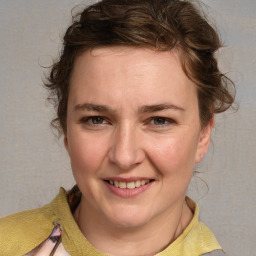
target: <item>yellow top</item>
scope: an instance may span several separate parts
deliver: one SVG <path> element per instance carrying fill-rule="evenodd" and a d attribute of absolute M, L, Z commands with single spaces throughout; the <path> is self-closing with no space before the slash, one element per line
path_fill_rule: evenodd
<path fill-rule="evenodd" d="M 17 256 L 24 255 L 35 248 L 49 237 L 53 229 L 54 225 L 59 224 L 62 231 L 61 237 L 64 248 L 71 255 L 78 256 L 86 256 L 84 255 L 97 256 L 106 255 L 95 248 L 87 241 L 77 225 L 73 217 L 68 204 L 65 191 L 62 187 L 59 193 L 51 203 L 46 205 L 41 208 L 17 213 L 0 219 L 0 255 L 9 256 Z M 157 254 L 157 256 L 196 256 L 216 250 L 222 249 L 211 231 L 204 224 L 199 221 L 199 210 L 197 204 L 187 197 L 188 204 L 194 211 L 194 217 L 182 234 L 163 251 Z"/>

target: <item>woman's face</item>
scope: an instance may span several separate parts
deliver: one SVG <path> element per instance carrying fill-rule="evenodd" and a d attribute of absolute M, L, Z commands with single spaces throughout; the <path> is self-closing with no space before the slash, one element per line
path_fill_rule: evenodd
<path fill-rule="evenodd" d="M 182 207 L 186 191 L 192 175 L 195 163 L 199 162 L 207 150 L 209 144 L 211 128 L 211 123 L 202 130 L 200 124 L 197 94 L 196 87 L 183 72 L 177 51 L 161 52 L 140 48 L 118 47 L 98 48 L 84 53 L 77 58 L 71 80 L 71 87 L 68 102 L 67 129 L 65 144 L 70 157 L 74 177 L 83 195 L 81 203 L 92 215 L 95 220 L 104 221 L 112 225 L 122 227 L 137 227 L 155 220 L 160 220 Z"/>

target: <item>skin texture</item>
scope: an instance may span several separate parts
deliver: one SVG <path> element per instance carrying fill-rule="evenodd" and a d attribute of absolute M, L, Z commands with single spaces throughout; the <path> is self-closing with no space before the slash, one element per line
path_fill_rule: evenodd
<path fill-rule="evenodd" d="M 178 53 L 174 50 L 170 52 L 160 52 L 149 49 L 122 47 L 110 47 L 108 48 L 99 48 L 84 52 L 76 60 L 71 80 L 71 88 L 68 102 L 67 131 L 64 141 L 71 160 L 72 169 L 76 181 L 83 195 L 81 202 L 75 213 L 75 218 L 81 230 L 88 240 L 98 249 L 113 255 L 151 255 L 160 251 L 179 236 L 192 219 L 192 213 L 185 202 L 185 194 L 193 173 L 194 165 L 200 161 L 208 149 L 213 121 L 202 129 L 200 123 L 196 86 L 187 78 L 182 69 Z M 108 179 L 127 181 L 147 179 L 152 180 L 142 192 L 138 192 L 135 196 L 120 196 L 109 189 Z"/>

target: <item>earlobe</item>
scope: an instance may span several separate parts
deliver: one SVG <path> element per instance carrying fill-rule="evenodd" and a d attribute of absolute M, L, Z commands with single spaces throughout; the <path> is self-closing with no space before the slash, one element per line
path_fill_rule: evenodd
<path fill-rule="evenodd" d="M 211 138 L 211 134 L 214 124 L 214 116 L 210 121 L 208 125 L 202 129 L 199 139 L 197 149 L 195 161 L 197 163 L 201 162 L 201 161 L 206 153 L 207 153 L 210 143 Z"/>

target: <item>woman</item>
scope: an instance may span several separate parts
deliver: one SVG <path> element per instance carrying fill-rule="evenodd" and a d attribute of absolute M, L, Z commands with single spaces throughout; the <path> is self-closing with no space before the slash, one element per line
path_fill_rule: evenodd
<path fill-rule="evenodd" d="M 59 60 L 53 66 L 46 85 L 50 92 L 49 98 L 56 106 L 57 116 L 52 123 L 64 137 L 64 143 L 70 157 L 73 174 L 77 185 L 67 193 L 63 188 L 51 203 L 39 209 L 27 211 L 3 218 L 0 222 L 0 235 L 7 237 L 5 244 L 1 240 L 0 249 L 1 255 L 175 255 L 225 255 L 211 231 L 198 220 L 199 211 L 197 205 L 185 195 L 192 176 L 195 164 L 199 163 L 208 150 L 215 113 L 223 112 L 233 104 L 233 98 L 226 86 L 233 83 L 219 71 L 214 54 L 221 46 L 218 35 L 196 8 L 190 1 L 152 0 L 104 0 L 85 9 L 76 17 L 64 36 L 63 50 Z"/>

